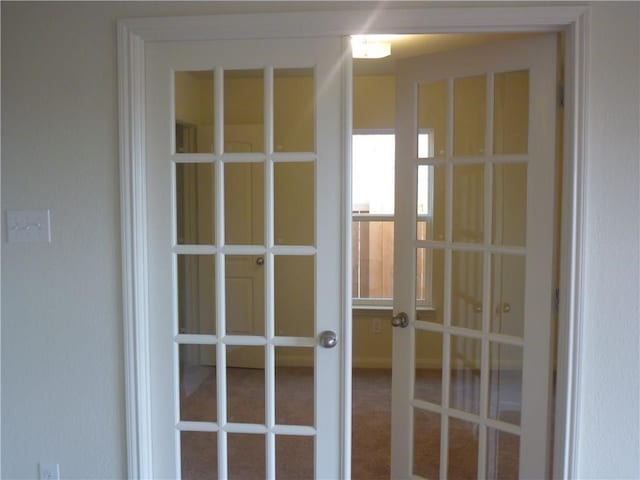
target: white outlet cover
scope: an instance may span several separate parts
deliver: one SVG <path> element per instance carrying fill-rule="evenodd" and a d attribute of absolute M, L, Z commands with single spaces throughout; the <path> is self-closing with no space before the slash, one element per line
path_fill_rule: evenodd
<path fill-rule="evenodd" d="M 50 210 L 7 210 L 6 215 L 6 220 L 7 240 L 9 243 L 20 242 L 51 242 L 50 214 Z"/>

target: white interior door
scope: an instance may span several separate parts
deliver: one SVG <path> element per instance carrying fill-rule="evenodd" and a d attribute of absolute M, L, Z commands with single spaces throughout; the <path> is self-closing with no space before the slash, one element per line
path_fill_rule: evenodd
<path fill-rule="evenodd" d="M 333 187 L 341 184 L 342 130 L 342 39 L 316 39 L 191 42 L 150 42 L 146 44 L 146 154 L 148 158 L 149 304 L 153 458 L 154 478 L 338 478 L 340 470 L 340 348 L 319 348 L 318 335 L 324 331 L 340 332 L 341 309 L 341 199 Z M 291 380 L 286 368 L 292 368 L 306 383 L 293 385 L 296 395 L 283 406 L 283 394 Z"/>
<path fill-rule="evenodd" d="M 556 35 L 542 35 L 500 44 L 400 61 L 397 68 L 396 197 L 397 219 L 395 253 L 395 313 L 407 312 L 408 326 L 394 328 L 393 351 L 392 478 L 547 478 L 549 474 L 552 296 L 555 155 Z"/>

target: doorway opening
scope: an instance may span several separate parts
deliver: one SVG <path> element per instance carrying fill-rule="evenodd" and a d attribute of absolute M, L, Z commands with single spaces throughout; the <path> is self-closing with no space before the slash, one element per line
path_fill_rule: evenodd
<path fill-rule="evenodd" d="M 351 470 L 353 479 L 376 479 L 391 478 L 392 387 L 394 288 L 394 235 L 406 234 L 395 230 L 394 186 L 397 64 L 404 59 L 427 56 L 526 38 L 536 34 L 428 34 L 376 37 L 391 44 L 391 55 L 381 58 L 353 59 L 352 216 L 352 283 L 353 301 L 352 324 L 352 443 Z M 489 370 L 482 374 L 482 344 L 476 337 L 460 337 L 443 348 L 443 333 L 418 329 L 415 342 L 415 396 L 438 405 L 443 397 L 443 378 L 447 376 L 447 407 L 460 413 L 448 421 L 444 435 L 440 415 L 423 409 L 414 411 L 413 454 L 413 474 L 426 478 L 439 478 L 444 447 L 447 478 L 518 478 L 520 444 L 518 434 L 489 428 L 480 454 L 478 425 L 466 416 L 487 407 L 495 418 L 509 425 L 519 425 L 522 402 L 522 355 L 508 346 L 490 354 Z M 418 249 L 415 274 L 416 320 L 443 324 L 445 291 L 451 298 L 450 322 L 461 329 L 479 330 L 483 315 L 483 281 L 489 277 L 491 291 L 490 322 L 504 335 L 523 336 L 524 286 L 524 259 L 504 256 L 491 264 L 492 275 L 483 274 L 482 257 L 471 250 L 452 254 L 449 276 L 445 279 L 445 255 L 437 250 Z M 504 154 L 526 152 L 526 123 L 517 124 L 524 114 L 516 103 L 528 104 L 527 75 L 510 71 L 496 81 L 493 142 L 497 145 L 499 135 Z M 445 237 L 437 224 L 444 223 L 444 167 L 434 161 L 435 166 L 421 165 L 417 170 L 417 239 L 439 241 Z M 446 92 L 434 85 L 418 86 L 418 96 L 424 99 L 419 109 L 417 149 L 419 158 L 445 157 L 444 136 L 440 136 L 446 122 Z M 526 198 L 516 192 L 526 190 L 526 171 L 505 165 L 493 178 L 494 188 L 501 189 L 505 203 L 494 216 L 503 215 L 505 222 L 516 222 L 526 205 Z M 555 150 L 554 252 L 559 252 L 563 105 L 557 104 Z M 470 205 L 478 202 L 476 189 L 484 174 L 469 166 L 454 181 L 464 186 L 454 192 Z M 465 98 L 467 115 L 478 117 L 481 108 L 473 105 L 479 85 L 471 81 L 461 84 L 456 94 Z M 551 333 L 547 340 L 553 353 L 550 420 L 553 416 L 555 400 L 557 313 L 553 315 Z M 563 86 L 563 33 L 557 34 L 557 91 Z M 454 140 L 469 145 L 484 144 L 484 131 L 469 129 L 467 138 Z M 522 233 L 522 225 L 502 229 L 506 244 Z M 481 375 L 489 375 L 487 404 L 481 406 Z M 553 271 L 554 287 L 559 283 L 558 258 L 555 254 Z M 475 242 L 473 228 L 466 228 L 464 242 Z M 550 429 L 546 443 L 551 446 L 554 429 Z"/>

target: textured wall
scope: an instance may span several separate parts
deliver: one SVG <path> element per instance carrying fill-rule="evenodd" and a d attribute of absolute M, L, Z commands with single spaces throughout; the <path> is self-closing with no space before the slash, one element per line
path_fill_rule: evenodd
<path fill-rule="evenodd" d="M 584 346 L 582 354 L 578 454 L 578 477 L 583 478 L 639 478 L 640 422 L 638 407 L 640 400 L 639 350 L 640 234 L 639 170 L 640 28 L 640 4 L 633 2 L 625 5 L 599 5 L 593 8 L 589 62 L 588 107 L 589 117 L 586 166 L 585 247 L 583 338 Z"/>
<path fill-rule="evenodd" d="M 2 244 L 2 478 L 36 478 L 38 460 L 60 462 L 64 478 L 122 478 L 126 471 L 121 311 L 119 198 L 117 118 L 116 19 L 131 16 L 179 15 L 283 8 L 277 4 L 185 3 L 2 3 L 2 209 L 51 208 L 53 217 L 53 243 L 46 245 Z M 631 3 L 621 6 L 600 5 L 594 8 L 588 107 L 593 116 L 589 128 L 586 195 L 585 296 L 581 427 L 578 448 L 580 477 L 639 477 L 638 458 L 638 241 L 638 112 L 639 4 Z M 313 3 L 300 8 L 312 9 L 329 8 L 333 5 Z"/>

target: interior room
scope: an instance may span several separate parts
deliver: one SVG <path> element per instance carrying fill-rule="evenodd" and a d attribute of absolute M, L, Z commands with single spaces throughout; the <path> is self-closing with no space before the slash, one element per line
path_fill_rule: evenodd
<path fill-rule="evenodd" d="M 216 478 L 312 478 L 322 468 L 335 473 L 317 478 L 391 478 L 391 467 L 404 469 L 399 478 L 516 478 L 543 457 L 558 478 L 640 478 L 639 358 L 639 226 L 640 4 L 629 2 L 1 2 L 2 93 L 1 404 L 0 478 Z M 327 178 L 324 163 L 344 155 L 332 142 L 320 141 L 313 119 L 327 112 L 307 108 L 326 83 L 315 81 L 312 63 L 300 58 L 312 42 L 349 24 L 367 30 L 374 24 L 429 25 L 429 37 L 392 40 L 391 58 L 354 60 L 352 82 L 330 84 L 342 94 L 352 87 L 353 204 L 343 219 L 352 267 L 347 285 L 322 276 L 331 254 L 316 262 L 318 241 L 330 236 L 313 221 L 338 203 L 344 171 Z M 547 101 L 522 102 L 540 79 L 515 62 L 482 78 L 456 69 L 443 84 L 410 59 L 456 57 L 477 47 L 491 51 L 558 32 L 552 99 L 557 126 L 536 131 L 571 140 L 554 144 L 555 179 L 549 183 L 527 156 L 541 147 L 524 125 Z M 273 67 L 218 69 L 213 61 L 195 68 L 179 57 L 161 83 L 124 75 L 123 71 L 164 66 L 161 52 L 140 62 L 141 42 L 150 56 L 164 32 L 200 31 L 211 15 L 220 31 L 302 34 L 319 36 L 288 47 L 284 39 L 248 40 L 246 49 L 286 59 Z M 526 263 L 536 229 L 524 228 L 522 210 L 553 204 L 553 245 L 551 278 L 529 303 L 530 271 L 539 272 L 542 262 Z M 8 224 L 13 214 L 45 210 L 49 236 L 36 242 L 14 242 L 16 231 L 41 229 L 40 221 Z M 536 330 L 544 321 L 522 324 L 523 313 L 557 308 L 547 333 Z M 343 312 L 322 289 L 327 285 L 351 292 L 352 308 Z M 157 177 L 127 159 L 137 155 L 167 162 Z M 130 207 L 129 186 L 147 185 L 134 200 L 150 205 L 148 218 Z M 162 247 L 167 250 L 137 284 L 132 274 Z M 334 329 L 337 316 L 316 314 L 337 311 L 350 319 L 346 329 Z M 144 223 L 148 251 L 129 234 Z M 397 147 L 408 162 L 394 165 L 384 161 Z M 140 328 L 140 302 L 148 301 L 148 329 Z M 130 142 L 140 131 L 161 136 L 160 141 Z M 547 340 L 526 348 L 531 328 Z M 415 93 L 415 114 L 407 115 L 406 92 Z M 506 34 L 531 27 L 546 33 L 539 36 Z M 412 178 L 399 193 L 388 180 Z M 533 173 L 544 187 L 524 188 Z M 482 34 L 442 34 L 469 28 Z M 345 130 L 338 120 L 327 127 L 333 132 Z M 157 206 L 170 213 L 158 224 Z M 157 395 L 159 383 L 168 385 L 168 395 Z M 188 29 L 176 18 L 189 16 Z M 152 112 L 165 112 L 156 124 Z M 166 335 L 157 332 L 170 319 Z M 321 156 L 313 150 L 328 143 Z M 463 63 L 479 62 L 479 53 Z M 353 389 L 340 390 L 352 378 Z"/>

